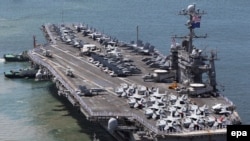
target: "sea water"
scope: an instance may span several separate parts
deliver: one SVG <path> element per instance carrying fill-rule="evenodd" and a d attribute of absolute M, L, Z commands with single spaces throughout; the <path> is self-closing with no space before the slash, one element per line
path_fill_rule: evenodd
<path fill-rule="evenodd" d="M 249 96 L 250 72 L 250 52 L 249 48 L 250 42 L 250 1 L 244 0 L 239 0 L 235 1 L 231 0 L 211 0 L 207 1 L 197 0 L 157 0 L 63 0 L 13 0 L 3 1 L 0 1 L 0 56 L 6 53 L 19 53 L 25 50 L 32 48 L 32 36 L 35 35 L 38 43 L 45 43 L 42 33 L 39 28 L 45 23 L 52 23 L 56 24 L 65 23 L 84 23 L 94 27 L 100 31 L 124 41 L 136 40 L 136 26 L 139 26 L 139 39 L 150 43 L 163 53 L 168 54 L 171 41 L 171 36 L 178 35 L 185 35 L 188 31 L 184 25 L 188 19 L 187 17 L 178 15 L 179 11 L 187 7 L 187 5 L 195 3 L 197 7 L 208 12 L 201 18 L 201 27 L 195 30 L 196 35 L 203 35 L 208 34 L 208 39 L 195 39 L 193 44 L 207 52 L 211 50 L 217 51 L 218 55 L 218 60 L 216 63 L 216 68 L 218 84 L 218 88 L 226 90 L 222 93 L 233 101 L 236 106 L 244 124 L 250 124 Z M 4 72 L 7 71 L 28 67 L 29 63 L 15 63 L 5 62 L 1 57 L 0 62 L 0 140 L 27 141 L 91 141 L 94 132 L 101 141 L 112 140 L 107 132 L 97 125 L 89 122 L 80 114 L 65 100 L 57 97 L 54 85 L 49 81 L 39 82 L 29 79 L 10 79 L 4 78 Z"/>

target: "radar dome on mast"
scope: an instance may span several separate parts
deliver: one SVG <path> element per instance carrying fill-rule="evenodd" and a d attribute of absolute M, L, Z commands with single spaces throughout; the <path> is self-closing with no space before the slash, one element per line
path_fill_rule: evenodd
<path fill-rule="evenodd" d="M 196 5 L 192 4 L 188 6 L 187 9 L 188 13 L 191 14 L 195 13 L 195 6 Z"/>

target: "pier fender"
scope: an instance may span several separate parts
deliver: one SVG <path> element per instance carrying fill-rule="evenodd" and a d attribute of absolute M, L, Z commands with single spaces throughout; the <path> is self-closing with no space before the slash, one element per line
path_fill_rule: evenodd
<path fill-rule="evenodd" d="M 115 118 L 110 118 L 108 122 L 108 131 L 112 133 L 113 133 L 116 128 L 118 125 L 117 119 Z"/>

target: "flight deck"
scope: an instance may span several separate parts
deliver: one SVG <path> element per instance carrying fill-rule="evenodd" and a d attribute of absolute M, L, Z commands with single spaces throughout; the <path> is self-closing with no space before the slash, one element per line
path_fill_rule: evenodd
<path fill-rule="evenodd" d="M 172 132 L 161 130 L 157 125 L 157 120 L 145 116 L 145 111 L 141 108 L 131 108 L 128 104 L 129 99 L 117 96 L 116 89 L 122 84 L 142 86 L 148 89 L 158 88 L 158 92 L 178 97 L 182 96 L 176 89 L 169 89 L 169 86 L 173 85 L 173 82 L 162 82 L 146 81 L 142 79 L 145 74 L 153 74 L 156 68 L 147 66 L 143 59 L 148 60 L 153 58 L 153 56 L 139 53 L 125 45 L 117 47 L 124 58 L 131 61 L 139 72 L 129 74 L 125 76 L 121 77 L 115 75 L 111 75 L 112 72 L 105 71 L 101 66 L 94 64 L 92 56 L 83 52 L 81 47 L 76 47 L 72 42 L 66 42 L 58 33 L 58 29 L 62 28 L 67 30 L 65 33 L 72 35 L 79 41 L 84 42 L 84 44 L 91 44 L 97 46 L 93 54 L 103 54 L 107 53 L 107 48 L 91 36 L 84 36 L 83 33 L 78 31 L 74 24 L 65 24 L 61 25 L 45 24 L 42 29 L 48 42 L 46 45 L 35 45 L 34 49 L 30 50 L 28 54 L 32 62 L 40 66 L 46 73 L 51 75 L 53 80 L 56 84 L 58 89 L 58 94 L 67 97 L 68 99 L 74 106 L 79 107 L 80 111 L 90 120 L 98 121 L 99 120 L 108 120 L 111 118 L 124 118 L 133 119 L 146 129 L 143 130 L 153 133 L 155 135 L 180 136 L 194 136 L 203 134 L 208 135 L 212 133 L 217 134 L 225 134 L 226 130 L 225 126 L 215 127 L 204 127 L 197 130 L 191 130 L 183 128 L 183 130 L 178 130 L 178 132 Z M 207 110 L 212 114 L 212 109 L 211 107 L 218 103 L 225 105 L 233 105 L 231 101 L 221 95 L 216 97 L 203 95 L 196 97 L 189 97 L 189 101 L 193 104 L 201 107 L 201 106 L 205 105 L 210 108 Z M 98 90 L 95 92 L 91 91 L 93 95 L 89 96 L 79 94 L 79 86 L 83 86 L 91 90 Z M 70 69 L 74 76 L 67 75 L 67 70 Z M 45 51 L 51 52 L 52 56 L 46 56 Z M 211 114 L 216 118 L 220 118 L 221 115 Z M 237 113 L 233 113 L 234 117 L 238 117 Z M 177 83 L 178 87 L 182 87 L 182 84 Z"/>

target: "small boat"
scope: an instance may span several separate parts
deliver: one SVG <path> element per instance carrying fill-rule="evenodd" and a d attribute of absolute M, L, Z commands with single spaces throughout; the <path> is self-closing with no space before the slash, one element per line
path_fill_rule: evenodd
<path fill-rule="evenodd" d="M 8 72 L 4 72 L 5 77 L 10 78 L 35 78 L 36 76 L 37 71 L 38 71 L 37 69 L 29 68 L 27 69 L 22 69 L 15 71 L 11 70 Z"/>
<path fill-rule="evenodd" d="M 29 61 L 28 54 L 27 56 L 27 51 L 25 51 L 19 54 L 4 54 L 4 56 L 3 56 L 6 61 L 11 62 L 18 62 Z"/>

